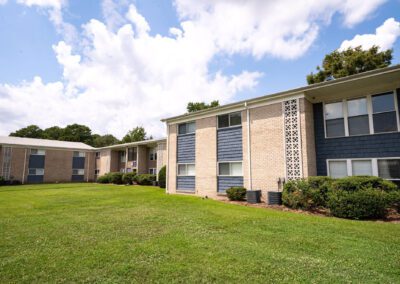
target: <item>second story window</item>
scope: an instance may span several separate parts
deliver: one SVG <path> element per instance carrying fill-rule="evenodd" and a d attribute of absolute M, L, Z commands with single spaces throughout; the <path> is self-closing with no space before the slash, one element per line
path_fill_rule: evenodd
<path fill-rule="evenodd" d="M 397 122 L 397 117 L 395 105 L 395 99 L 393 93 L 388 93 L 372 96 L 373 121 L 374 127 L 374 132 L 377 133 L 398 131 Z"/>
<path fill-rule="evenodd" d="M 218 116 L 218 128 L 223 128 L 241 125 L 242 121 L 241 114 L 241 112 L 234 112 L 236 113 L 232 113 Z"/>
<path fill-rule="evenodd" d="M 363 98 L 359 99 L 347 100 L 348 114 L 348 123 L 349 135 L 357 135 L 368 134 L 370 133 L 369 122 L 368 112 L 367 105 L 367 98 Z"/>
<path fill-rule="evenodd" d="M 186 134 L 195 133 L 196 127 L 195 122 L 187 122 L 189 123 L 185 123 L 179 124 L 178 129 L 178 134 L 181 135 Z"/>
<path fill-rule="evenodd" d="M 124 163 L 126 159 L 125 152 L 126 151 L 121 151 L 119 152 L 120 156 L 120 162 L 123 163 Z"/>
<path fill-rule="evenodd" d="M 155 147 L 151 148 L 150 147 L 149 154 L 149 160 L 157 160 L 157 148 Z"/>
<path fill-rule="evenodd" d="M 343 107 L 343 103 L 341 102 L 334 102 L 336 103 L 325 104 L 325 114 L 326 132 L 326 136 L 329 137 L 338 137 L 345 136 L 344 117 Z"/>
<path fill-rule="evenodd" d="M 74 151 L 73 156 L 74 157 L 85 157 L 85 152 Z"/>
<path fill-rule="evenodd" d="M 45 150 L 41 149 L 31 149 L 31 155 L 45 155 Z"/>
<path fill-rule="evenodd" d="M 96 158 L 100 158 L 100 152 L 95 152 L 95 156 Z"/>

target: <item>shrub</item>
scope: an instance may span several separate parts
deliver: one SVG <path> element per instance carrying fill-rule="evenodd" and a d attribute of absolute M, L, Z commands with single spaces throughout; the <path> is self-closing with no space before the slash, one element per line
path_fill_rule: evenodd
<path fill-rule="evenodd" d="M 163 166 L 160 170 L 158 176 L 159 187 L 161 188 L 165 188 L 166 186 L 166 166 Z"/>
<path fill-rule="evenodd" d="M 104 183 L 102 184 L 110 183 L 110 175 L 109 173 L 98 177 L 97 180 L 98 183 Z"/>
<path fill-rule="evenodd" d="M 123 173 L 118 172 L 114 172 L 109 174 L 109 179 L 111 183 L 116 184 L 123 184 L 123 179 L 122 181 Z"/>
<path fill-rule="evenodd" d="M 128 173 L 123 174 L 122 179 L 123 184 L 127 184 L 132 185 L 135 177 L 136 175 L 136 173 L 132 172 Z"/>
<path fill-rule="evenodd" d="M 332 185 L 335 190 L 355 191 L 363 189 L 370 188 L 386 191 L 392 191 L 397 189 L 397 186 L 393 182 L 383 179 L 379 177 L 369 176 L 350 176 L 352 177 L 347 177 L 335 180 Z"/>
<path fill-rule="evenodd" d="M 332 179 L 328 177 L 308 177 L 310 178 L 290 181 L 285 184 L 284 189 L 282 194 L 282 198 L 283 204 L 291 208 L 298 209 L 302 209 L 307 210 L 319 207 L 325 207 L 328 199 L 328 193 L 330 192 L 332 183 Z"/>
<path fill-rule="evenodd" d="M 386 209 L 388 204 L 387 197 L 388 193 L 372 188 L 364 188 L 364 189 L 352 191 L 344 190 L 335 190 L 330 193 L 330 197 L 328 202 L 328 206 L 332 215 L 337 217 L 353 219 L 372 219 L 383 218 L 388 214 Z"/>
<path fill-rule="evenodd" d="M 400 212 L 400 190 L 396 190 L 398 191 L 393 191 L 388 193 L 387 202 L 389 207 L 394 208 L 399 214 Z"/>
<path fill-rule="evenodd" d="M 246 188 L 242 187 L 232 187 L 228 189 L 227 188 L 226 192 L 228 199 L 234 201 L 241 201 L 245 200 L 246 194 Z"/>
<path fill-rule="evenodd" d="M 156 180 L 156 176 L 155 175 L 147 174 L 140 174 L 135 176 L 135 181 L 140 185 L 152 185 L 152 182 Z"/>
<path fill-rule="evenodd" d="M 17 180 L 11 180 L 10 183 L 10 185 L 21 185 L 22 184 L 21 181 Z"/>
<path fill-rule="evenodd" d="M 0 178 L 0 186 L 5 185 L 5 180 L 1 175 Z"/>

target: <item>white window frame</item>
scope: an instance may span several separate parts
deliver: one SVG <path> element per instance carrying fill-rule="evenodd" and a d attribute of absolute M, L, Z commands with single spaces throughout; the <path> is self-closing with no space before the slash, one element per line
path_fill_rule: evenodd
<path fill-rule="evenodd" d="M 95 156 L 96 158 L 100 158 L 100 153 L 98 150 L 96 153 L 95 151 Z"/>
<path fill-rule="evenodd" d="M 45 149 L 33 148 L 31 149 L 30 150 L 30 155 L 44 156 L 46 154 L 46 150 Z M 33 152 L 36 151 L 36 153 Z"/>
<path fill-rule="evenodd" d="M 72 169 L 72 175 L 84 175 L 85 174 L 85 170 L 83 169 Z M 74 173 L 74 171 L 78 171 L 78 173 Z"/>
<path fill-rule="evenodd" d="M 28 175 L 31 176 L 44 176 L 44 168 L 29 168 L 28 171 Z M 38 170 L 42 170 L 42 174 L 37 174 L 36 171 Z M 35 174 L 31 174 L 30 172 L 31 170 L 35 170 Z"/>
<path fill-rule="evenodd" d="M 243 161 L 219 161 L 217 167 L 217 175 L 223 177 L 243 177 Z M 234 163 L 241 163 L 242 165 L 242 171 L 241 175 L 234 175 L 230 174 L 232 173 L 231 164 Z M 229 164 L 229 175 L 220 175 L 220 164 Z"/>
<path fill-rule="evenodd" d="M 99 175 L 100 171 L 100 169 L 95 169 L 95 170 L 94 174 L 97 175 Z"/>
<path fill-rule="evenodd" d="M 178 136 L 192 134 L 196 132 L 196 122 L 194 121 L 188 121 L 190 122 L 186 122 L 178 124 L 177 129 L 177 134 Z M 179 128 L 181 125 L 185 125 L 186 131 L 188 130 L 188 126 L 187 125 L 189 124 L 193 124 L 195 125 L 194 130 L 193 132 L 180 133 L 179 132 Z"/>
<path fill-rule="evenodd" d="M 400 124 L 398 103 L 397 94 L 397 90 L 388 90 L 390 91 L 373 94 L 369 94 L 364 96 L 360 96 L 338 100 L 329 101 L 327 102 L 323 102 L 323 111 L 324 131 L 324 135 L 325 139 L 331 139 L 347 137 L 365 136 L 366 135 L 383 134 L 396 133 L 400 131 Z M 389 93 L 392 92 L 394 97 L 394 102 L 397 121 L 397 131 L 374 133 L 373 114 L 372 97 L 376 95 L 380 95 L 382 94 Z M 348 105 L 347 101 L 352 100 L 359 99 L 367 98 L 367 107 L 370 133 L 368 134 L 349 135 L 348 117 Z M 326 117 L 325 104 L 337 103 L 338 102 L 342 102 L 343 115 L 344 123 L 345 135 L 343 136 L 328 137 L 327 132 L 326 121 L 327 121 Z"/>
<path fill-rule="evenodd" d="M 149 155 L 149 160 L 152 161 L 156 161 L 157 159 L 157 147 L 152 147 L 154 148 L 150 148 Z"/>
<path fill-rule="evenodd" d="M 330 176 L 329 166 L 329 162 L 332 161 L 346 161 L 347 165 L 347 175 L 349 176 L 353 176 L 352 161 L 363 161 L 367 160 L 371 161 L 372 167 L 372 176 L 376 176 L 379 177 L 378 164 L 378 160 L 399 160 L 400 158 L 400 157 L 381 157 L 377 158 L 353 158 L 345 159 L 347 158 L 331 159 L 327 159 L 326 161 L 327 175 Z M 394 181 L 400 180 L 400 179 L 387 179 L 390 180 L 396 180 Z"/>
<path fill-rule="evenodd" d="M 73 157 L 85 157 L 86 155 L 86 153 L 81 151 L 74 151 L 73 153 Z"/>
<path fill-rule="evenodd" d="M 243 116 L 242 111 L 237 111 L 235 112 L 223 114 L 217 116 L 217 129 L 224 129 L 228 128 L 241 127 L 243 122 Z M 219 117 L 223 116 L 227 115 L 228 115 L 229 126 L 225 127 L 219 127 Z M 240 114 L 241 119 L 241 123 L 238 125 L 231 125 L 231 115 L 233 115 L 234 114 Z"/>
<path fill-rule="evenodd" d="M 122 150 L 120 150 L 119 153 L 120 163 L 126 163 L 126 151 Z"/>
<path fill-rule="evenodd" d="M 195 163 L 179 163 L 177 164 L 177 168 L 176 170 L 177 176 L 195 176 L 196 174 L 196 167 Z M 187 170 L 187 166 L 189 165 L 193 165 L 195 167 L 195 171 L 194 175 L 188 175 L 187 172 L 188 172 Z M 179 167 L 180 165 L 184 165 L 185 166 L 185 170 L 186 174 L 179 174 Z"/>
<path fill-rule="evenodd" d="M 149 168 L 149 174 L 156 175 L 157 169 L 155 168 Z"/>

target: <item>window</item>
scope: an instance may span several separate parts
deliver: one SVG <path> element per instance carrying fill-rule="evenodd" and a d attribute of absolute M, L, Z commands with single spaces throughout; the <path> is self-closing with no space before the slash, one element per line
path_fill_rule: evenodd
<path fill-rule="evenodd" d="M 31 155 L 45 155 L 45 150 L 43 149 L 31 149 Z"/>
<path fill-rule="evenodd" d="M 186 134 L 195 133 L 196 127 L 195 122 L 187 122 L 189 123 L 184 123 L 180 124 L 179 123 L 178 130 L 179 135 Z"/>
<path fill-rule="evenodd" d="M 100 171 L 99 169 L 95 169 L 95 175 L 99 175 Z"/>
<path fill-rule="evenodd" d="M 131 173 L 132 171 L 132 169 L 131 168 L 127 168 L 126 171 L 127 173 Z"/>
<path fill-rule="evenodd" d="M 156 175 L 157 171 L 156 172 L 156 168 L 149 168 L 149 174 L 154 175 Z"/>
<path fill-rule="evenodd" d="M 394 93 L 392 92 L 388 93 L 377 95 L 372 96 L 373 119 L 374 129 L 374 133 L 380 133 L 398 131 L 397 122 L 397 118 L 395 104 L 395 100 Z"/>
<path fill-rule="evenodd" d="M 137 153 L 136 148 L 136 147 L 132 148 L 129 148 L 128 151 L 128 161 L 132 161 L 136 160 Z"/>
<path fill-rule="evenodd" d="M 73 157 L 85 157 L 85 152 L 74 151 L 73 153 Z"/>
<path fill-rule="evenodd" d="M 345 136 L 344 116 L 343 109 L 343 103 L 341 102 L 337 102 L 335 103 L 325 104 L 325 113 L 326 133 L 326 137 L 338 137 Z"/>
<path fill-rule="evenodd" d="M 219 176 L 243 176 L 242 167 L 242 162 L 220 162 L 219 165 L 219 171 L 218 169 Z"/>
<path fill-rule="evenodd" d="M 72 175 L 84 175 L 84 169 L 73 169 L 72 171 Z"/>
<path fill-rule="evenodd" d="M 44 175 L 44 169 L 38 168 L 29 168 L 28 173 L 30 175 Z"/>
<path fill-rule="evenodd" d="M 230 127 L 234 126 L 241 125 L 241 112 L 237 112 L 235 113 L 227 114 L 218 116 L 218 128 L 223 128 Z"/>
<path fill-rule="evenodd" d="M 374 95 L 369 95 L 363 98 L 344 100 L 340 102 L 328 103 L 324 105 L 324 112 L 326 136 L 327 138 L 359 135 L 363 135 L 398 131 L 398 120 L 396 106 L 396 97 L 394 92 L 387 93 Z"/>
<path fill-rule="evenodd" d="M 344 161 L 330 161 L 328 162 L 329 172 L 329 176 L 331 176 L 333 178 L 340 178 L 345 177 L 348 175 L 347 172 L 347 163 L 344 159 Z"/>
<path fill-rule="evenodd" d="M 350 136 L 355 135 L 370 134 L 369 121 L 367 105 L 367 98 L 360 98 L 362 99 L 347 100 L 348 114 L 348 127 Z"/>
<path fill-rule="evenodd" d="M 379 159 L 378 162 L 378 175 L 383 178 L 393 180 L 400 180 L 400 159 Z"/>
<path fill-rule="evenodd" d="M 96 158 L 100 158 L 100 152 L 96 152 L 95 155 Z"/>
<path fill-rule="evenodd" d="M 125 173 L 125 168 L 120 168 L 119 172 L 121 173 Z"/>
<path fill-rule="evenodd" d="M 149 154 L 149 159 L 152 160 L 157 160 L 157 148 L 155 147 L 151 148 L 150 147 Z"/>
<path fill-rule="evenodd" d="M 372 161 L 370 160 L 352 160 L 352 175 L 355 176 L 369 176 L 373 175 L 372 170 Z"/>
<path fill-rule="evenodd" d="M 178 176 L 195 176 L 195 164 L 178 164 Z"/>
<path fill-rule="evenodd" d="M 120 162 L 123 163 L 125 162 L 126 158 L 125 151 L 119 151 L 120 157 Z"/>

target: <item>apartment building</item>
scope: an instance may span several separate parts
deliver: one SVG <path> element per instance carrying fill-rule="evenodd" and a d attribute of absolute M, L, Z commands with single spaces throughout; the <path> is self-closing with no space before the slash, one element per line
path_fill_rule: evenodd
<path fill-rule="evenodd" d="M 22 183 L 45 183 L 68 182 L 92 182 L 96 180 L 98 176 L 110 172 L 127 172 L 148 173 L 157 175 L 160 168 L 165 165 L 166 139 L 142 141 L 100 148 L 94 148 L 83 143 L 30 138 L 10 137 L 0 137 L 0 175 L 7 180 L 16 180 Z"/>
<path fill-rule="evenodd" d="M 205 110 L 173 117 L 163 120 L 167 126 L 167 193 L 176 193 L 192 194 L 214 198 L 224 197 L 226 189 L 233 186 L 243 186 L 248 189 L 261 190 L 265 200 L 268 191 L 281 191 L 284 181 L 318 175 L 327 175 L 335 178 L 356 175 L 374 175 L 400 183 L 400 125 L 398 104 L 400 99 L 400 65 L 398 65 L 338 79 Z"/>

